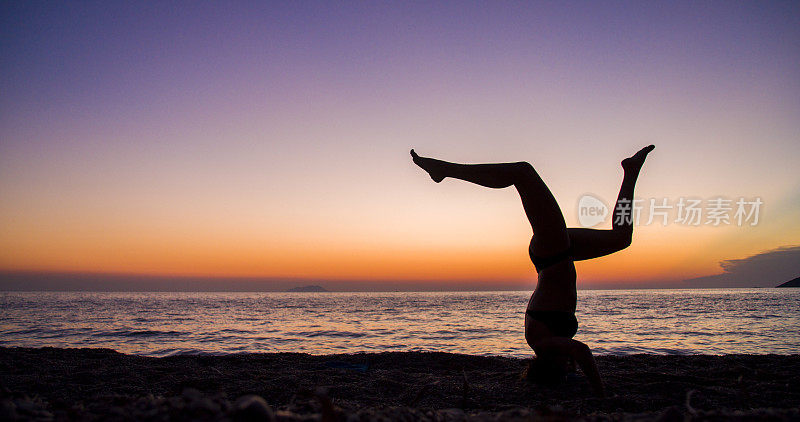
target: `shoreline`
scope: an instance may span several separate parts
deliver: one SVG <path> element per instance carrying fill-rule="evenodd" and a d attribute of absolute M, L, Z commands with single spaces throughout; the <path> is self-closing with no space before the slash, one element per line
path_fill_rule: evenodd
<path fill-rule="evenodd" d="M 200 420 L 238 419 L 260 415 L 282 421 L 372 419 L 386 416 L 393 420 L 525 420 L 539 416 L 560 420 L 684 420 L 716 420 L 732 418 L 743 420 L 799 420 L 800 382 L 800 355 L 657 355 L 597 356 L 597 363 L 608 390 L 608 398 L 593 397 L 582 373 L 571 374 L 564 384 L 546 389 L 520 379 L 527 359 L 492 356 L 477 356 L 435 352 L 394 352 L 321 355 L 281 353 L 154 357 L 121 354 L 109 349 L 13 348 L 0 347 L 0 395 L 3 401 L 0 419 L 31 418 L 70 420 L 103 418 L 134 419 Z"/>

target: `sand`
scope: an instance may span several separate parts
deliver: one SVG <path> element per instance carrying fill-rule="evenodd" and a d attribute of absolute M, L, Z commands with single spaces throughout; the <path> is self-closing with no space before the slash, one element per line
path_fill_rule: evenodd
<path fill-rule="evenodd" d="M 509 358 L 414 352 L 314 356 L 303 354 L 250 354 L 219 356 L 183 356 L 155 358 L 126 355 L 105 349 L 0 348 L 0 420 L 18 419 L 61 420 L 265 420 L 289 421 L 426 420 L 442 421 L 527 420 L 800 420 L 800 355 L 657 356 L 639 355 L 622 357 L 602 356 L 596 358 L 610 395 L 604 398 L 593 397 L 582 373 L 574 374 L 560 387 L 543 388 L 519 379 L 526 360 Z"/>

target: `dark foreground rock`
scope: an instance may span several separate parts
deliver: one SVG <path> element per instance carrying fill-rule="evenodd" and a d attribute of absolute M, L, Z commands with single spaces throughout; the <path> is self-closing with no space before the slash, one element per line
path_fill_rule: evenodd
<path fill-rule="evenodd" d="M 610 393 L 606 398 L 593 397 L 582 374 L 572 375 L 561 387 L 542 388 L 519 379 L 526 362 L 520 359 L 417 352 L 315 356 L 302 354 L 254 354 L 219 356 L 184 356 L 153 358 L 125 355 L 105 349 L 0 348 L 0 420 L 184 420 L 351 421 L 382 420 L 476 421 L 579 420 L 593 421 L 776 420 L 800 420 L 800 355 L 668 356 L 639 355 L 626 357 L 600 356 L 597 361 Z"/>

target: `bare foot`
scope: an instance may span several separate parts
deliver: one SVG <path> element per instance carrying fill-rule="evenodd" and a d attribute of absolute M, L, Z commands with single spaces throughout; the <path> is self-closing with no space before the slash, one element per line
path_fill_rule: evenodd
<path fill-rule="evenodd" d="M 427 172 L 433 181 L 437 183 L 441 182 L 445 177 L 439 173 L 441 172 L 438 165 L 438 160 L 433 159 L 419 156 L 412 148 L 410 153 L 413 158 L 413 162 Z"/>
<path fill-rule="evenodd" d="M 633 171 L 638 172 L 642 167 L 647 156 L 655 147 L 654 145 L 650 145 L 643 148 L 636 153 L 632 156 L 623 160 L 622 160 L 621 164 L 625 172 Z"/>

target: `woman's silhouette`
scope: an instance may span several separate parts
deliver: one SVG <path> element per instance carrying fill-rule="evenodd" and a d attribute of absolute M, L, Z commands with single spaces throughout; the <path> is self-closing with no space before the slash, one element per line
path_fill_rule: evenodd
<path fill-rule="evenodd" d="M 426 171 L 436 183 L 450 177 L 492 188 L 515 187 L 520 195 L 524 209 L 534 233 L 529 246 L 529 254 L 538 274 L 538 283 L 530 299 L 525 314 L 525 339 L 537 356 L 529 368 L 529 376 L 543 383 L 556 381 L 565 374 L 570 361 L 575 362 L 582 368 L 596 394 L 604 395 L 603 386 L 590 348 L 582 342 L 573 339 L 578 326 L 575 316 L 577 293 L 574 261 L 596 258 L 619 251 L 630 245 L 633 231 L 633 221 L 629 218 L 613 218 L 611 231 L 580 228 L 567 228 L 558 204 L 549 189 L 531 165 L 526 162 L 487 164 L 458 164 L 420 156 L 411 150 L 414 163 Z M 623 161 L 624 176 L 613 215 L 629 212 L 635 184 L 647 155 L 655 146 L 649 145 Z"/>

